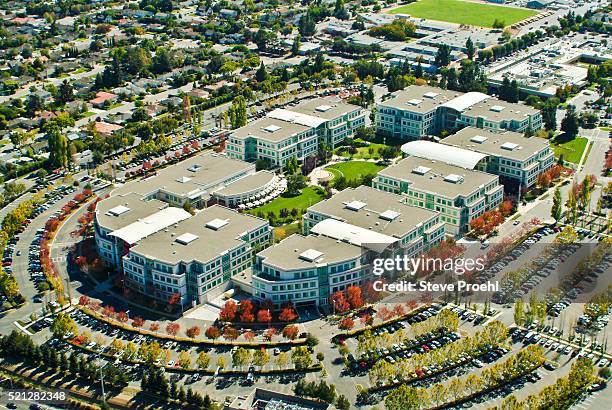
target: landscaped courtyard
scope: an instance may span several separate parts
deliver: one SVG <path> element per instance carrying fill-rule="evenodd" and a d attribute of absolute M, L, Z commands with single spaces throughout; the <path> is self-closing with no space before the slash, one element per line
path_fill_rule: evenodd
<path fill-rule="evenodd" d="M 358 161 L 350 161 L 348 162 L 343 162 L 331 165 L 325 168 L 334 174 L 335 179 L 336 178 L 342 175 L 349 181 L 359 179 L 366 175 L 371 175 L 376 173 L 385 167 L 374 162 Z"/>
<path fill-rule="evenodd" d="M 266 215 L 271 212 L 278 216 L 280 215 L 280 210 L 285 209 L 291 211 L 296 208 L 298 217 L 310 206 L 322 200 L 325 194 L 322 188 L 309 186 L 301 190 L 301 195 L 293 196 L 289 196 L 285 193 L 268 203 L 259 207 L 246 211 L 249 213 L 255 215 L 259 215 L 262 213 Z"/>
<path fill-rule="evenodd" d="M 391 10 L 390 14 L 408 14 L 414 17 L 477 26 L 488 27 L 492 27 L 495 20 L 502 21 L 508 26 L 537 14 L 537 11 L 521 8 L 491 5 L 487 4 L 457 0 L 418 0 L 420 1 Z"/>
<path fill-rule="evenodd" d="M 558 159 L 562 154 L 564 161 L 565 161 L 577 164 L 579 163 L 588 142 L 587 138 L 583 137 L 578 137 L 566 141 L 562 140 L 552 140 L 555 155 Z"/>

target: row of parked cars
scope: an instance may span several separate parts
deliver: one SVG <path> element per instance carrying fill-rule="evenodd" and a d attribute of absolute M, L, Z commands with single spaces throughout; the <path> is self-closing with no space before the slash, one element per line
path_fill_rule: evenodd
<path fill-rule="evenodd" d="M 29 260 L 28 266 L 28 270 L 31 279 L 35 284 L 38 290 L 42 291 L 46 290 L 44 283 L 47 284 L 40 260 L 41 243 L 44 233 L 44 229 L 41 228 L 36 231 L 35 236 L 29 247 L 29 252 L 28 256 Z M 43 296 L 40 294 L 34 297 L 33 301 L 37 303 L 43 302 Z"/>

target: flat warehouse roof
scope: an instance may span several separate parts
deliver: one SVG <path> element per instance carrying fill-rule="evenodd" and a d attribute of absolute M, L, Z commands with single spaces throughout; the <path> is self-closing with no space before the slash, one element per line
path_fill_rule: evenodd
<path fill-rule="evenodd" d="M 230 196 L 237 195 L 262 188 L 272 181 L 275 177 L 275 173 L 265 170 L 261 170 L 254 174 L 248 175 L 235 181 L 223 188 L 216 191 L 214 193 L 224 196 Z"/>
<path fill-rule="evenodd" d="M 281 269 L 288 270 L 293 270 L 311 268 L 337 263 L 358 258 L 361 254 L 360 248 L 347 243 L 337 241 L 328 237 L 314 236 L 303 236 L 299 234 L 295 234 L 290 236 L 278 243 L 259 252 L 258 255 L 264 258 L 263 262 Z"/>
<path fill-rule="evenodd" d="M 411 188 L 424 192 L 430 192 L 442 196 L 450 198 L 454 198 L 458 196 L 468 196 L 475 191 L 484 186 L 494 181 L 498 181 L 498 176 L 478 171 L 470 170 L 445 163 L 441 161 L 434 161 L 413 156 L 406 158 L 391 166 L 380 171 L 377 175 L 408 182 Z M 462 177 L 460 182 L 452 182 L 447 177 L 450 175 L 457 175 Z M 414 172 L 414 170 L 421 166 L 431 169 L 424 174 L 420 172 Z"/>
<path fill-rule="evenodd" d="M 347 223 L 376 232 L 399 238 L 414 230 L 418 225 L 428 221 L 436 216 L 437 212 L 408 205 L 402 202 L 405 198 L 401 195 L 381 191 L 367 186 L 360 186 L 354 189 L 350 188 L 337 193 L 330 198 L 320 202 L 308 208 L 308 211 L 316 212 Z M 365 205 L 356 210 L 348 205 L 357 200 Z"/>
<path fill-rule="evenodd" d="M 502 121 L 508 121 L 513 120 L 522 121 L 529 116 L 537 114 L 540 111 L 524 104 L 510 103 L 493 98 L 487 98 L 470 106 L 463 111 L 463 114 L 473 117 L 480 117 L 497 122 Z"/>
<path fill-rule="evenodd" d="M 520 161 L 524 161 L 533 156 L 533 155 L 549 148 L 549 142 L 545 139 L 534 137 L 527 138 L 522 134 L 509 131 L 498 133 L 486 130 L 470 127 L 466 127 L 454 134 L 445 138 L 440 142 L 443 144 L 489 155 L 507 158 Z M 511 143 L 517 145 L 515 149 L 509 150 L 502 147 L 505 143 Z"/>

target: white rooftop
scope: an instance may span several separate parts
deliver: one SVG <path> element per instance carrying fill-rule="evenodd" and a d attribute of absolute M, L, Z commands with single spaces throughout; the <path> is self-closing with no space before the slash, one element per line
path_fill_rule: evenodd
<path fill-rule="evenodd" d="M 356 226 L 334 219 L 328 218 L 316 224 L 311 230 L 312 233 L 322 235 L 358 246 L 364 246 L 370 249 L 377 248 L 381 250 L 398 241 L 397 238 L 374 231 L 364 228 Z"/>
<path fill-rule="evenodd" d="M 273 124 L 272 124 L 265 127 L 264 130 L 268 132 L 273 132 L 277 131 L 281 129 L 281 127 Z"/>
<path fill-rule="evenodd" d="M 274 110 L 267 114 L 267 117 L 294 123 L 305 126 L 312 127 L 317 127 L 326 122 L 325 119 L 320 118 L 310 115 L 292 111 L 285 109 L 279 108 Z"/>
<path fill-rule="evenodd" d="M 142 219 L 132 223 L 109 234 L 111 236 L 118 237 L 128 244 L 132 245 L 144 238 L 170 226 L 191 217 L 190 213 L 181 208 L 173 207 L 167 207 L 157 212 Z"/>
<path fill-rule="evenodd" d="M 401 215 L 399 212 L 391 210 L 386 210 L 379 215 L 381 219 L 387 220 L 388 221 L 392 221 Z"/>
<path fill-rule="evenodd" d="M 222 219 L 216 218 L 206 223 L 206 227 L 207 227 L 214 230 L 218 230 L 229 223 L 229 220 Z"/>
<path fill-rule="evenodd" d="M 315 110 L 321 112 L 325 112 L 331 109 L 332 107 L 329 105 L 320 105 L 315 108 Z"/>
<path fill-rule="evenodd" d="M 480 144 L 486 141 L 487 141 L 488 138 L 484 136 L 478 135 L 476 135 L 470 139 L 470 141 L 475 142 Z"/>
<path fill-rule="evenodd" d="M 197 239 L 198 239 L 198 236 L 194 234 L 187 232 L 177 237 L 175 241 L 180 244 L 186 245 L 192 242 Z"/>
<path fill-rule="evenodd" d="M 306 251 L 302 252 L 299 256 L 300 258 L 305 260 L 309 262 L 314 262 L 320 258 L 324 255 L 323 253 L 314 249 L 307 249 Z"/>
<path fill-rule="evenodd" d="M 509 142 L 505 142 L 499 147 L 506 150 L 512 151 L 519 147 L 519 144 Z"/>
<path fill-rule="evenodd" d="M 119 205 L 112 208 L 108 211 L 109 214 L 113 216 L 118 216 L 123 214 L 129 211 L 130 209 L 129 207 L 121 205 Z"/>
<path fill-rule="evenodd" d="M 451 108 L 457 111 L 461 112 L 467 109 L 473 105 L 485 100 L 491 97 L 486 94 L 478 92 L 469 92 L 446 102 L 440 106 Z"/>
<path fill-rule="evenodd" d="M 474 169 L 481 160 L 488 156 L 485 154 L 457 147 L 446 145 L 424 140 L 415 140 L 402 145 L 401 150 L 405 153 L 409 155 L 436 161 L 441 161 L 453 165 L 462 167 L 468 169 Z"/>
<path fill-rule="evenodd" d="M 355 200 L 352 201 L 346 204 L 346 208 L 355 211 L 357 211 L 365 207 L 367 204 L 363 202 Z"/>

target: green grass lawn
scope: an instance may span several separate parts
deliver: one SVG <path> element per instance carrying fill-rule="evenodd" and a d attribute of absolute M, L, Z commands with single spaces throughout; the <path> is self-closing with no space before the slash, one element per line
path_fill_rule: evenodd
<path fill-rule="evenodd" d="M 384 166 L 378 165 L 376 163 L 361 161 L 352 161 L 348 162 L 344 162 L 331 165 L 324 169 L 331 171 L 334 175 L 336 177 L 340 175 L 344 175 L 347 180 L 353 180 L 365 175 L 371 174 L 375 174 L 384 168 Z"/>
<path fill-rule="evenodd" d="M 289 236 L 296 233 L 301 233 L 299 227 L 299 223 L 294 223 L 274 228 L 274 235 L 275 241 L 279 242 Z"/>
<path fill-rule="evenodd" d="M 251 214 L 256 215 L 262 211 L 266 216 L 268 212 L 273 212 L 278 216 L 281 209 L 285 208 L 290 211 L 294 208 L 296 208 L 300 216 L 306 208 L 320 201 L 324 198 L 324 192 L 321 188 L 308 186 L 302 190 L 300 195 L 292 197 L 286 196 L 286 193 L 266 204 L 256 208 L 246 211 Z"/>
<path fill-rule="evenodd" d="M 119 107 L 123 105 L 122 103 L 118 102 L 119 103 L 110 104 L 112 105 L 108 106 L 107 110 L 111 110 L 115 108 Z"/>
<path fill-rule="evenodd" d="M 491 27 L 495 19 L 502 21 L 508 26 L 537 14 L 537 11 L 527 9 L 501 6 L 457 0 L 420 0 L 414 3 L 400 7 L 390 11 L 390 13 L 395 14 L 399 13 L 408 14 L 414 17 L 476 26 Z"/>
<path fill-rule="evenodd" d="M 84 118 L 92 116 L 96 114 L 95 112 L 88 111 L 83 113 L 82 112 L 82 117 Z"/>
<path fill-rule="evenodd" d="M 555 155 L 557 158 L 563 155 L 564 160 L 576 164 L 578 164 L 587 145 L 588 140 L 584 137 L 577 137 L 573 139 L 566 141 L 561 141 L 553 140 L 553 147 Z"/>
<path fill-rule="evenodd" d="M 376 143 L 371 143 L 367 146 L 357 148 L 357 153 L 352 156 L 352 158 L 361 159 L 379 159 L 380 157 L 379 150 L 386 146 L 385 145 Z M 347 151 L 343 151 L 340 156 L 347 157 L 351 157 Z M 370 153 L 370 148 L 372 148 L 372 153 Z"/>

